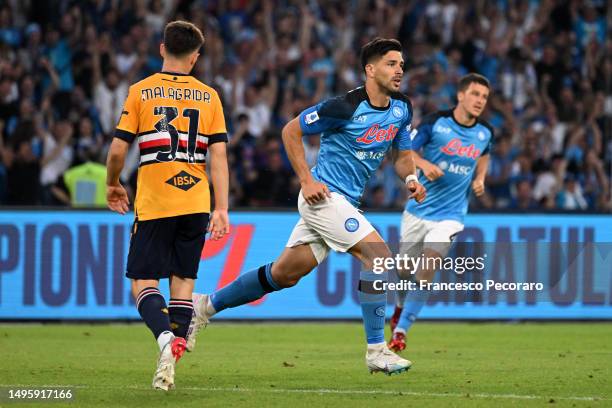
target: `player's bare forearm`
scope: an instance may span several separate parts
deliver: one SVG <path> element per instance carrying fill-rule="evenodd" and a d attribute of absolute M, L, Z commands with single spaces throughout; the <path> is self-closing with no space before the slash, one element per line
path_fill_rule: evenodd
<path fill-rule="evenodd" d="M 215 203 L 215 210 L 228 210 L 228 202 L 229 180 L 226 143 L 218 142 L 209 146 L 211 173 L 211 179 L 214 191 Z"/>
<path fill-rule="evenodd" d="M 394 166 L 396 172 L 401 179 L 406 181 L 408 189 L 410 192 L 409 199 L 413 198 L 420 203 L 425 199 L 426 193 L 425 189 L 415 178 L 412 180 L 407 180 L 407 176 L 416 176 L 416 168 L 413 157 L 413 151 L 409 150 L 404 150 L 398 152 Z"/>
<path fill-rule="evenodd" d="M 302 188 L 301 192 L 306 202 L 310 205 L 315 204 L 331 196 L 329 189 L 324 183 L 315 180 L 312 176 L 305 157 L 305 152 L 302 140 L 302 133 L 299 122 L 299 118 L 294 118 L 283 128 L 282 133 L 283 143 L 292 166 L 300 182 Z"/>
<path fill-rule="evenodd" d="M 312 176 L 305 157 L 305 152 L 302 141 L 302 133 L 299 122 L 299 118 L 295 118 L 288 122 L 282 130 L 282 138 L 288 157 L 293 168 L 301 183 L 312 181 Z"/>
<path fill-rule="evenodd" d="M 128 151 L 129 145 L 126 141 L 116 138 L 114 138 L 109 149 L 107 160 L 107 204 L 110 209 L 121 214 L 126 214 L 129 209 L 129 199 L 126 191 L 121 185 L 119 180 L 120 174 L 124 166 L 126 156 Z"/>
<path fill-rule="evenodd" d="M 118 138 L 113 138 L 108 153 L 106 166 L 107 168 L 107 178 L 106 183 L 110 186 L 115 186 L 119 185 L 119 178 L 124 165 L 126 156 L 129 148 L 129 144 L 123 140 Z"/>
<path fill-rule="evenodd" d="M 489 164 L 489 154 L 488 154 L 481 156 L 478 160 L 476 166 L 475 174 L 475 178 L 474 179 L 484 183 Z"/>
<path fill-rule="evenodd" d="M 417 152 L 413 151 L 412 154 L 416 168 L 422 169 L 429 164 L 430 164 L 430 162 L 422 158 L 420 154 Z"/>
<path fill-rule="evenodd" d="M 404 181 L 408 175 L 415 175 L 416 171 L 415 161 L 413 155 L 414 153 L 410 150 L 403 151 L 399 151 L 394 166 L 397 175 Z"/>

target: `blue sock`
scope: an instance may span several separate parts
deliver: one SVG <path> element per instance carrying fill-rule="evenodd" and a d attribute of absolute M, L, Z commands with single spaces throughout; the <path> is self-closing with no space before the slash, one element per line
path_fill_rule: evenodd
<path fill-rule="evenodd" d="M 408 293 L 400 318 L 396 327 L 395 331 L 404 331 L 406 334 L 416 320 L 420 312 L 427 301 L 430 292 L 426 290 L 415 290 L 415 291 Z"/>
<path fill-rule="evenodd" d="M 384 333 L 386 298 L 386 292 L 381 290 L 374 289 L 373 281 L 378 280 L 386 281 L 386 274 L 376 274 L 370 271 L 360 272 L 360 278 L 358 290 L 358 298 L 361 305 L 364 327 L 368 344 L 377 344 L 385 342 Z"/>
<path fill-rule="evenodd" d="M 256 300 L 271 292 L 283 289 L 277 285 L 273 280 L 271 274 L 272 262 L 241 275 L 235 280 L 228 285 L 217 291 L 211 295 L 211 301 L 216 313 L 228 308 L 233 308 Z"/>

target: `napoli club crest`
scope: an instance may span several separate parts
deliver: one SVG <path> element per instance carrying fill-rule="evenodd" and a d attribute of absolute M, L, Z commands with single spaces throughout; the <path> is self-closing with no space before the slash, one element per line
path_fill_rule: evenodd
<path fill-rule="evenodd" d="M 403 115 L 403 113 L 402 109 L 396 106 L 392 110 L 393 115 L 398 118 L 401 118 Z"/>
<path fill-rule="evenodd" d="M 349 232 L 353 232 L 357 231 L 359 227 L 359 223 L 357 219 L 353 218 L 348 218 L 345 222 L 344 227 L 345 225 L 345 229 Z"/>

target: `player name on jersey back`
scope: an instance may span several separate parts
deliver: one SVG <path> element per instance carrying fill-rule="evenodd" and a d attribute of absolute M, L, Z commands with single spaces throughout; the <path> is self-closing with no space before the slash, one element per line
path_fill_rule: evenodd
<path fill-rule="evenodd" d="M 145 88 L 140 90 L 141 97 L 141 101 L 145 101 L 156 98 L 167 99 L 172 99 L 178 101 L 193 101 L 210 103 L 211 96 L 209 92 L 203 91 L 198 89 L 188 88 L 157 86 L 150 88 Z"/>
<path fill-rule="evenodd" d="M 189 214 L 210 212 L 210 191 L 206 169 L 206 156 L 209 146 L 217 142 L 227 142 L 226 128 L 219 96 L 213 89 L 189 75 L 162 72 L 150 76 L 131 86 L 116 132 L 115 136 L 129 142 L 137 140 L 140 154 L 135 207 L 137 218 L 145 220 Z"/>

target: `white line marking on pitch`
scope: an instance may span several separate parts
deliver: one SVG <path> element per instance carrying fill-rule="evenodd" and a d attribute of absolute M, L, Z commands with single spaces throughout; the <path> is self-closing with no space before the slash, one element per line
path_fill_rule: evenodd
<path fill-rule="evenodd" d="M 450 398 L 481 398 L 504 399 L 522 399 L 526 400 L 545 399 L 584 401 L 605 401 L 609 398 L 586 396 L 566 396 L 503 394 L 473 393 L 446 393 L 422 392 L 399 390 L 353 390 L 331 389 L 288 389 L 280 388 L 262 389 L 219 387 L 179 387 L 178 391 L 182 390 L 195 391 L 215 392 L 272 393 L 323 394 L 358 395 L 384 395 L 407 396 L 435 397 Z M 18 388 L 28 387 L 33 388 L 64 388 L 87 389 L 120 389 L 151 390 L 151 387 L 139 386 L 128 386 L 124 387 L 102 386 L 74 385 L 32 385 L 0 384 L 0 387 L 5 388 L 13 387 Z"/>

